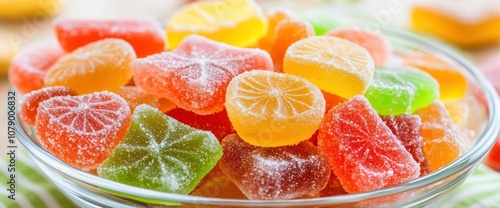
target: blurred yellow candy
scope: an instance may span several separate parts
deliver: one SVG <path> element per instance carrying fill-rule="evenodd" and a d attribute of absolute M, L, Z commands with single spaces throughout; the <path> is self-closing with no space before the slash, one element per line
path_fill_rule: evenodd
<path fill-rule="evenodd" d="M 413 7 L 411 14 L 412 27 L 416 30 L 433 34 L 455 45 L 466 48 L 472 48 L 491 44 L 500 41 L 500 15 L 488 17 L 485 17 L 482 21 L 472 22 L 466 22 L 459 20 L 439 11 L 424 7 Z"/>
<path fill-rule="evenodd" d="M 24 17 L 42 16 L 40 17 L 52 16 L 58 13 L 63 0 L 0 0 L 0 19 L 16 20 L 21 19 Z"/>
<path fill-rule="evenodd" d="M 8 70 L 10 63 L 10 62 L 14 56 L 17 51 L 15 47 L 12 47 L 5 39 L 1 39 L 0 37 L 0 76 L 1 76 L 5 75 Z M 1 32 L 0 34 L 1 36 Z"/>
<path fill-rule="evenodd" d="M 262 37 L 267 33 L 268 25 L 267 21 L 262 9 L 252 0 L 218 0 L 216 1 L 199 1 L 191 3 L 176 11 L 169 19 L 166 26 L 166 31 L 168 38 L 169 45 L 172 49 L 177 47 L 183 38 L 191 34 L 197 34 L 217 41 L 226 43 L 231 45 L 243 47 L 253 45 Z"/>

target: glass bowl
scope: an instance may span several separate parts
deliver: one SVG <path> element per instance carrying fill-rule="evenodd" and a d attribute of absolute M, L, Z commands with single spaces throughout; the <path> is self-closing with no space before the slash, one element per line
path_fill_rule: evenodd
<path fill-rule="evenodd" d="M 382 32 L 392 43 L 396 57 L 406 53 L 421 52 L 434 54 L 442 58 L 462 71 L 468 78 L 467 101 L 464 101 L 472 111 L 473 117 L 462 125 L 475 132 L 471 147 L 467 152 L 450 164 L 436 171 L 415 180 L 394 186 L 363 193 L 317 198 L 286 200 L 243 200 L 199 197 L 195 196 L 164 193 L 130 186 L 111 181 L 69 166 L 44 149 L 38 144 L 31 128 L 23 123 L 20 119 L 16 120 L 18 138 L 38 166 L 56 186 L 79 206 L 86 207 L 162 207 L 154 204 L 168 204 L 173 207 L 292 207 L 413 207 L 430 206 L 442 199 L 468 178 L 482 161 L 497 137 L 500 126 L 500 114 L 498 110 L 499 102 L 495 90 L 478 69 L 454 51 L 435 42 L 421 38 L 407 32 L 392 30 L 383 30 Z M 396 58 L 393 64 L 399 63 Z"/>

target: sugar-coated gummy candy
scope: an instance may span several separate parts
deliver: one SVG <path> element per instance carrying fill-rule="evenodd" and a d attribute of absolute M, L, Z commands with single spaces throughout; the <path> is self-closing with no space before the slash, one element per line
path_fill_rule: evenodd
<path fill-rule="evenodd" d="M 137 57 L 143 57 L 163 51 L 166 48 L 165 43 L 165 33 L 159 24 L 152 19 L 76 19 L 68 18 L 57 21 L 54 26 L 56 34 L 60 44 L 65 50 L 70 52 L 80 47 L 96 41 L 108 38 L 116 38 L 125 40 L 133 47 Z"/>
<path fill-rule="evenodd" d="M 331 172 L 329 181 L 327 185 L 324 189 L 320 191 L 319 195 L 322 197 L 334 196 L 348 194 L 343 187 L 341 182 L 338 178 L 334 173 L 332 170 Z"/>
<path fill-rule="evenodd" d="M 126 85 L 132 77 L 132 63 L 136 58 L 135 52 L 130 44 L 123 40 L 110 38 L 97 41 L 81 47 L 63 56 L 50 67 L 45 75 L 44 80 L 46 86 L 65 86 L 70 88 L 80 94 L 104 91 L 116 91 L 122 86 Z"/>
<path fill-rule="evenodd" d="M 415 115 L 405 114 L 395 116 L 380 116 L 384 122 L 391 130 L 398 140 L 400 140 L 403 145 L 406 149 L 412 156 L 415 161 L 420 165 L 420 176 L 426 175 L 429 171 L 429 165 L 427 161 L 426 157 L 423 152 L 423 139 L 420 132 L 421 121 L 419 116 Z"/>
<path fill-rule="evenodd" d="M 464 74 L 460 71 L 454 66 L 442 59 L 434 55 L 429 54 L 425 53 L 415 53 L 404 57 L 404 65 L 414 67 L 418 69 L 422 70 L 428 73 L 437 80 L 439 84 L 440 100 L 449 100 L 460 99 L 465 95 L 467 87 L 467 79 Z"/>
<path fill-rule="evenodd" d="M 348 99 L 343 98 L 333 94 L 323 91 L 322 92 L 326 102 L 326 111 L 327 111 L 339 104 L 347 100 Z"/>
<path fill-rule="evenodd" d="M 64 50 L 55 44 L 37 44 L 26 47 L 16 54 L 10 64 L 8 75 L 9 82 L 20 92 L 24 94 L 31 92 L 31 91 L 40 89 L 44 87 L 44 78 L 47 71 L 59 58 L 65 54 Z"/>
<path fill-rule="evenodd" d="M 130 108 L 130 111 L 133 112 L 136 107 L 142 104 L 148 104 L 148 105 L 153 107 L 158 108 L 160 107 L 160 103 L 158 98 L 152 95 L 147 94 L 141 91 L 138 87 L 134 86 L 130 86 L 126 85 L 119 88 L 115 93 L 124 98 L 127 102 Z"/>
<path fill-rule="evenodd" d="M 332 169 L 341 182 L 345 190 L 349 193 L 355 193 L 373 190 L 390 186 L 410 181 L 417 178 L 420 174 L 420 167 L 410 154 L 377 114 L 364 97 L 359 95 L 352 98 L 338 105 L 332 109 L 326 114 L 319 130 L 318 139 L 318 147 L 329 156 L 332 164 Z"/>
<path fill-rule="evenodd" d="M 424 142 L 423 151 L 428 161 L 431 173 L 449 164 L 463 154 L 467 149 L 469 144 L 468 140 L 461 130 L 452 120 L 448 112 L 441 101 L 437 101 L 426 107 L 420 109 L 415 112 L 421 119 L 422 124 L 421 127 L 421 134 Z"/>
<path fill-rule="evenodd" d="M 77 93 L 68 88 L 60 86 L 54 87 L 47 87 L 32 91 L 29 93 L 24 95 L 19 105 L 20 109 L 20 114 L 21 118 L 25 123 L 30 125 L 34 125 L 36 120 L 37 110 L 41 102 L 53 97 L 60 96 L 75 95 Z"/>
<path fill-rule="evenodd" d="M 146 104 L 142 104 L 135 108 L 130 127 L 125 137 L 109 157 L 97 170 L 99 176 L 121 183 L 148 189 L 172 193 L 187 194 L 191 192 L 205 175 L 215 166 L 222 155 L 222 147 L 218 141 L 212 133 L 195 129 L 181 123 L 167 116 L 157 109 Z"/>
<path fill-rule="evenodd" d="M 240 189 L 249 199 L 292 199 L 306 196 L 315 195 L 325 188 L 328 182 L 331 169 L 328 157 L 316 147 L 307 141 L 292 146 L 272 147 L 259 147 L 250 145 L 244 141 L 235 134 L 231 134 L 224 138 L 222 143 L 224 154 L 219 164 L 220 167 L 226 174 Z"/>
<path fill-rule="evenodd" d="M 392 48 L 390 42 L 382 35 L 365 29 L 345 28 L 340 28 L 328 32 L 324 35 L 333 36 L 345 39 L 357 44 L 362 47 L 366 49 L 370 54 L 374 61 L 374 64 L 378 66 L 386 65 L 391 57 L 392 52 Z"/>
<path fill-rule="evenodd" d="M 309 139 L 318 128 L 325 113 L 325 101 L 319 89 L 314 85 L 305 79 L 292 75 L 269 71 L 259 70 L 256 70 L 240 74 L 231 81 L 227 88 L 225 107 L 229 118 L 239 136 L 245 141 L 253 145 L 271 147 L 290 145 L 296 144 L 302 141 Z"/>
<path fill-rule="evenodd" d="M 440 86 L 436 80 L 428 74 L 422 71 L 409 67 L 378 67 L 375 71 L 373 80 L 365 94 L 365 96 L 369 101 L 373 108 L 381 115 L 398 115 L 406 113 L 411 113 L 420 108 L 427 106 L 439 97 L 439 90 Z"/>
<path fill-rule="evenodd" d="M 253 0 L 216 0 L 212 1 L 199 1 L 188 4 L 174 12 L 169 18 L 166 24 L 166 31 L 168 35 L 168 41 L 171 49 L 176 48 L 184 38 L 192 34 L 200 35 L 216 41 L 223 42 L 231 45 L 243 47 L 253 45 L 262 37 L 267 33 L 268 24 L 262 8 Z"/>
<path fill-rule="evenodd" d="M 220 141 L 226 136 L 230 134 L 235 133 L 235 131 L 227 115 L 226 110 L 221 111 L 213 114 L 207 115 L 199 115 L 189 111 L 179 108 L 175 108 L 165 113 L 169 116 L 179 121 L 180 122 L 197 129 L 208 131 L 212 132 Z"/>
<path fill-rule="evenodd" d="M 42 146 L 57 157 L 70 165 L 83 170 L 88 170 L 96 168 L 110 155 L 113 150 L 124 137 L 131 122 L 131 112 L 125 100 L 116 94 L 108 92 L 100 92 L 76 96 L 63 96 L 53 97 L 40 103 L 37 112 L 35 125 L 36 133 Z"/>
<path fill-rule="evenodd" d="M 276 33 L 278 24 L 279 24 L 284 20 L 295 18 L 295 16 L 293 12 L 289 10 L 281 8 L 277 8 L 279 9 L 266 9 L 265 8 L 264 13 L 268 22 L 268 29 L 266 34 L 258 41 L 257 46 L 259 48 L 271 53 L 271 50 L 275 42 L 276 38 Z"/>
<path fill-rule="evenodd" d="M 325 35 L 327 32 L 339 27 L 353 23 L 348 20 L 347 21 L 340 15 L 332 10 L 320 8 L 321 9 L 307 9 L 298 14 L 311 24 L 314 28 L 316 35 Z"/>
<path fill-rule="evenodd" d="M 288 48 L 284 59 L 283 70 L 285 73 L 299 76 L 304 78 L 315 84 L 321 89 L 344 98 L 350 98 L 356 95 L 365 93 L 369 85 L 373 78 L 374 70 L 374 63 L 369 53 L 363 48 L 349 41 L 340 38 L 328 36 L 319 36 L 304 39 L 297 41 Z"/>
<path fill-rule="evenodd" d="M 196 35 L 192 35 L 185 38 L 179 46 L 175 50 L 139 59 L 134 64 L 134 81 L 137 86 L 146 93 L 161 97 L 167 98 L 181 108 L 202 115 L 212 114 L 223 110 L 227 85 L 237 75 L 244 72 L 256 69 L 271 70 L 273 69 L 272 61 L 270 55 L 264 51 L 259 49 L 253 49 L 239 48 L 215 41 Z"/>
<path fill-rule="evenodd" d="M 275 71 L 282 72 L 283 70 L 283 63 L 286 52 L 288 47 L 299 40 L 315 36 L 314 30 L 312 26 L 307 22 L 302 20 L 296 19 L 288 19 L 280 22 L 276 27 L 276 37 L 272 48 L 270 52 L 271 56 L 273 60 L 274 66 Z"/>

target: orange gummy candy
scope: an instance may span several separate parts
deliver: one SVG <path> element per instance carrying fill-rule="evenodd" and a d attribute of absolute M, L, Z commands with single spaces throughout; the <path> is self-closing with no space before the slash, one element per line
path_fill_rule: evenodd
<path fill-rule="evenodd" d="M 79 48 L 70 53 L 63 56 L 47 71 L 44 80 L 46 86 L 65 86 L 70 88 L 80 94 L 103 91 L 115 91 L 122 86 L 126 85 L 132 77 L 132 63 L 136 57 L 134 50 L 130 44 L 123 40 L 119 39 L 104 39 L 89 44 Z"/>
<path fill-rule="evenodd" d="M 466 137 L 457 125 L 452 120 L 448 112 L 444 106 L 440 101 L 437 101 L 428 106 L 420 109 L 415 112 L 416 115 L 420 116 L 422 124 L 420 132 L 424 142 L 423 149 L 424 154 L 428 160 L 429 166 L 431 172 L 438 170 L 438 169 L 447 165 L 464 153 L 467 149 L 468 141 Z"/>
<path fill-rule="evenodd" d="M 430 54 L 422 53 L 415 53 L 417 54 L 412 54 L 404 58 L 404 65 L 415 67 L 428 73 L 438 81 L 440 88 L 440 99 L 446 100 L 447 99 L 457 99 L 461 98 L 465 94 L 467 86 L 467 80 L 465 76 L 457 69 L 453 66 L 445 61 L 437 57 Z"/>
<path fill-rule="evenodd" d="M 268 24 L 268 30 L 266 34 L 261 38 L 257 44 L 258 48 L 265 50 L 270 53 L 273 46 L 275 42 L 276 36 L 276 29 L 279 23 L 281 23 L 283 20 L 287 20 L 292 18 L 293 14 L 292 12 L 284 9 L 278 9 L 274 10 L 266 10 L 264 11 L 267 18 Z"/>
<path fill-rule="evenodd" d="M 293 19 L 284 20 L 279 23 L 276 28 L 275 41 L 273 46 L 270 52 L 274 65 L 275 71 L 282 72 L 283 70 L 283 62 L 286 52 L 290 45 L 291 45 L 299 40 L 314 36 L 315 36 L 315 32 L 313 26 L 307 22 Z"/>

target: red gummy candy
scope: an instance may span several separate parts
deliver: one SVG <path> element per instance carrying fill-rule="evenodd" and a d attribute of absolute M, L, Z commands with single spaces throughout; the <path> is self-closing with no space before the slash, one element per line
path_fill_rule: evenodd
<path fill-rule="evenodd" d="M 429 165 L 425 156 L 423 152 L 423 139 L 420 132 L 421 121 L 419 116 L 406 114 L 395 116 L 380 116 L 384 122 L 391 130 L 395 135 L 397 139 L 401 141 L 406 150 L 412 155 L 414 160 L 420 165 L 420 176 L 426 175 L 430 172 Z"/>
<path fill-rule="evenodd" d="M 107 38 L 117 38 L 122 39 L 131 44 L 135 51 L 137 57 L 143 57 L 163 51 L 165 47 L 165 40 L 166 36 L 160 25 L 152 20 L 140 19 L 93 20 L 85 19 L 66 19 L 58 21 L 55 25 L 55 29 L 57 37 L 62 47 L 69 52 L 74 50 L 80 47 L 99 40 Z"/>
<path fill-rule="evenodd" d="M 44 101 L 53 97 L 62 96 L 73 95 L 77 95 L 77 93 L 73 91 L 69 88 L 61 86 L 54 87 L 48 87 L 33 91 L 23 96 L 23 98 L 20 104 L 20 114 L 21 118 L 26 124 L 33 125 L 35 124 L 37 111 L 40 103 Z"/>
<path fill-rule="evenodd" d="M 108 158 L 112 151 L 124 137 L 131 122 L 131 114 L 130 109 L 126 101 L 117 94 L 106 92 L 100 92 L 98 93 L 88 94 L 77 96 L 60 96 L 51 98 L 40 103 L 38 109 L 35 125 L 36 132 L 42 146 L 60 159 L 73 166 L 85 170 L 90 170 L 98 167 L 104 160 Z"/>
<path fill-rule="evenodd" d="M 180 108 L 176 108 L 169 111 L 165 114 L 181 122 L 194 128 L 207 131 L 211 131 L 220 141 L 226 136 L 236 132 L 233 127 L 229 119 L 225 110 L 209 115 L 198 115 L 192 112 L 184 110 Z"/>
<path fill-rule="evenodd" d="M 320 195 L 321 197 L 334 196 L 348 194 L 343 187 L 340 181 L 336 175 L 332 171 L 330 175 L 330 179 L 325 189 L 321 190 Z"/>
<path fill-rule="evenodd" d="M 331 109 L 326 115 L 319 130 L 318 139 L 318 147 L 330 157 L 332 164 L 332 169 L 341 182 L 345 190 L 349 193 L 354 193 L 373 190 L 406 182 L 416 178 L 420 175 L 420 167 L 396 137 L 381 119 L 370 105 L 367 99 L 362 96 L 356 96 Z"/>
<path fill-rule="evenodd" d="M 230 134 L 222 140 L 222 145 L 224 153 L 222 158 L 219 162 L 219 166 L 224 172 L 240 189 L 249 199 L 290 199 L 308 196 L 317 195 L 328 184 L 331 169 L 330 162 L 325 154 L 320 151 L 317 147 L 306 141 L 292 146 L 270 147 L 261 147 L 253 146 L 245 142 L 235 134 Z"/>
<path fill-rule="evenodd" d="M 266 70 L 273 70 L 273 64 L 269 54 L 263 50 L 255 49 L 240 48 L 214 41 L 198 35 L 190 35 L 183 40 L 177 48 L 172 51 L 150 56 L 146 58 L 136 60 L 134 64 L 134 83 L 146 93 L 169 99 L 179 107 L 197 114 L 204 115 L 215 113 L 223 110 L 224 106 L 226 89 L 229 83 L 235 76 L 244 72 L 257 69 Z"/>
<path fill-rule="evenodd" d="M 23 94 L 25 94 L 35 90 L 41 89 L 44 85 L 44 78 L 47 71 L 59 58 L 66 53 L 57 45 L 45 44 L 38 44 L 26 48 L 19 52 L 12 60 L 8 75 L 9 81 L 17 90 Z"/>
<path fill-rule="evenodd" d="M 500 172 L 500 137 L 498 137 L 496 142 L 493 147 L 488 154 L 485 161 L 486 165 L 487 165 L 491 168 L 499 172 Z"/>

